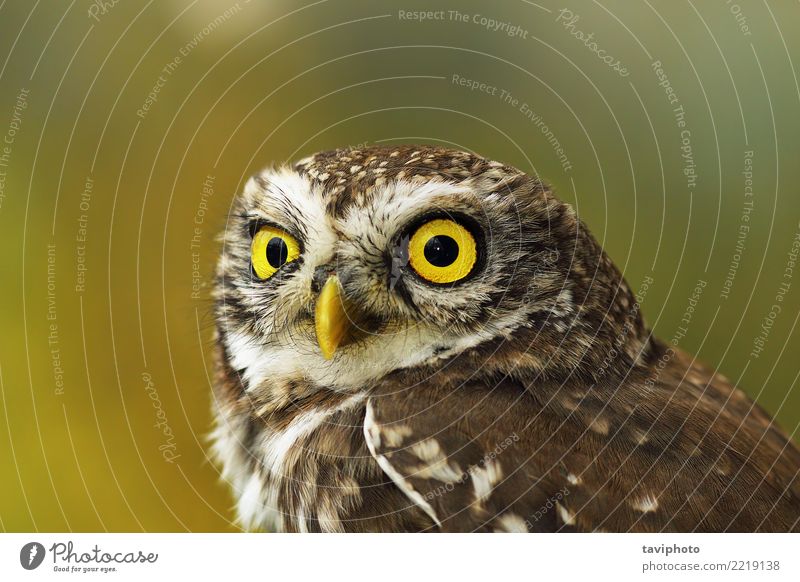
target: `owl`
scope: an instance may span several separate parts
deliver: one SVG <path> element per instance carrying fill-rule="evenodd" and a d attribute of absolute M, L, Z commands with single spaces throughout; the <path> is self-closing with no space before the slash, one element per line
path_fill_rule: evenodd
<path fill-rule="evenodd" d="M 245 183 L 221 239 L 221 254 L 215 278 L 214 407 L 213 454 L 233 492 L 238 519 L 246 529 L 293 532 L 799 531 L 800 527 L 800 452 L 770 417 L 722 376 L 652 334 L 643 320 L 637 296 L 570 206 L 559 200 L 539 178 L 471 153 L 430 146 L 348 148 L 319 153 L 292 165 L 264 170 Z"/>

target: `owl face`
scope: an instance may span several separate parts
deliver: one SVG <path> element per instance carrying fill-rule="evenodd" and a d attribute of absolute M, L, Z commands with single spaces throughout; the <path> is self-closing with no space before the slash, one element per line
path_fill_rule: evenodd
<path fill-rule="evenodd" d="M 217 311 L 219 330 L 235 369 L 240 370 L 246 385 L 272 376 L 296 376 L 342 390 L 357 388 L 392 371 L 444 359 L 494 338 L 512 337 L 515 330 L 529 325 L 537 312 L 554 322 L 573 311 L 573 298 L 564 263 L 565 250 L 554 234 L 554 217 L 560 224 L 563 207 L 544 195 L 539 182 L 505 166 L 449 150 L 377 150 L 342 150 L 310 158 L 295 166 L 266 170 L 249 180 L 223 236 L 223 251 L 218 274 Z"/>

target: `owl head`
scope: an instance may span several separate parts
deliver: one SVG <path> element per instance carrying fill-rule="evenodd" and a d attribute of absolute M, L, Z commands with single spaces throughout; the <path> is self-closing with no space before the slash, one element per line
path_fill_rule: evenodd
<path fill-rule="evenodd" d="M 394 371 L 435 366 L 465 358 L 481 369 L 506 373 L 593 374 L 612 348 L 623 358 L 634 362 L 644 347 L 646 332 L 633 296 L 623 278 L 568 205 L 555 198 L 540 180 L 509 166 L 465 152 L 423 145 L 334 150 L 317 154 L 290 166 L 265 169 L 246 183 L 223 234 L 215 297 L 217 328 L 230 368 L 238 372 L 245 386 L 275 378 L 296 378 L 342 391 L 358 389 Z"/>

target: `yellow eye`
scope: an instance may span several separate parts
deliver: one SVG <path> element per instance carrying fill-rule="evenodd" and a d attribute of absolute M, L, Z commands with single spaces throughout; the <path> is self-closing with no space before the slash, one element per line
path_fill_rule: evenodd
<path fill-rule="evenodd" d="M 251 261 L 256 275 L 261 279 L 266 279 L 272 276 L 282 266 L 286 263 L 296 260 L 300 254 L 299 244 L 295 238 L 283 230 L 270 226 L 263 226 L 258 230 L 253 239 L 251 250 Z"/>
<path fill-rule="evenodd" d="M 412 267 L 423 279 L 438 284 L 445 284 L 455 282 L 469 275 L 477 261 L 477 249 L 475 239 L 466 228 L 453 220 L 445 219 L 435 219 L 420 226 L 411 237 L 409 244 L 409 260 Z"/>

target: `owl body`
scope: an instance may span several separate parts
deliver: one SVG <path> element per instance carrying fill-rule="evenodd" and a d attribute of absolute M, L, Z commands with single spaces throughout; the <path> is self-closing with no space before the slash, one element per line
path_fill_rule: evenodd
<path fill-rule="evenodd" d="M 285 531 L 791 531 L 800 528 L 800 453 L 764 412 L 725 379 L 653 337 L 643 321 L 636 298 L 616 267 L 568 206 L 554 197 L 542 182 L 511 167 L 464 152 L 425 146 L 335 150 L 310 157 L 293 166 L 266 170 L 248 182 L 224 235 L 216 282 L 215 412 L 214 453 L 235 493 L 238 517 L 245 528 Z"/>

